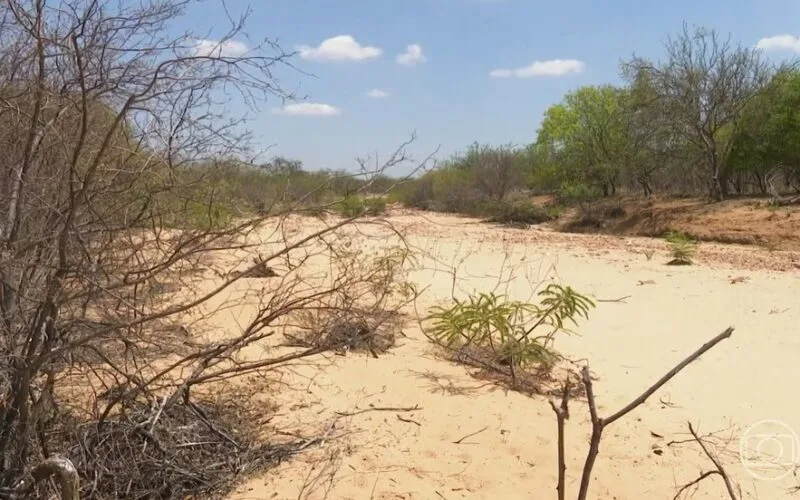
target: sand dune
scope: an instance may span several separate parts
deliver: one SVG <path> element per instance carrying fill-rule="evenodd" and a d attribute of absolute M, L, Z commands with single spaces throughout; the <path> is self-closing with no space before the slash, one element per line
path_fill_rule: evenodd
<path fill-rule="evenodd" d="M 722 431 L 714 441 L 723 463 L 742 487 L 745 498 L 775 499 L 791 497 L 786 489 L 797 483 L 791 474 L 779 480 L 755 479 L 739 462 L 739 439 L 747 427 L 763 419 L 778 420 L 800 433 L 800 406 L 794 394 L 800 356 L 800 275 L 797 254 L 742 247 L 701 245 L 695 267 L 669 267 L 663 241 L 579 235 L 492 227 L 462 218 L 401 213 L 392 217 L 422 258 L 422 268 L 411 273 L 414 281 L 427 288 L 417 305 L 422 310 L 457 293 L 496 288 L 515 297 L 528 298 L 536 286 L 553 279 L 601 300 L 629 297 L 621 302 L 601 302 L 575 336 L 559 338 L 557 348 L 572 359 L 589 359 L 601 416 L 616 411 L 702 343 L 731 325 L 735 334 L 690 367 L 629 416 L 606 429 L 590 498 L 605 499 L 672 498 L 679 487 L 713 466 L 694 444 L 667 445 L 687 438 L 687 420 L 701 432 Z M 295 366 L 282 379 L 296 390 L 282 390 L 272 396 L 282 406 L 270 425 L 302 433 L 327 433 L 325 443 L 242 486 L 231 498 L 428 499 L 555 498 L 556 470 L 555 417 L 545 397 L 526 397 L 472 377 L 466 368 L 439 359 L 413 319 L 407 324 L 398 347 L 378 359 L 356 355 L 327 357 L 323 363 Z M 567 426 L 568 498 L 574 498 L 591 428 L 585 403 L 575 400 Z M 716 478 L 705 481 L 693 498 L 726 498 L 722 481 Z M 376 410 L 382 407 L 418 408 L 405 411 Z M 385 235 L 367 245 L 386 245 Z M 761 470 L 762 476 L 775 477 L 776 470 Z M 451 267 L 458 267 L 458 280 L 452 280 Z M 656 251 L 649 261 L 642 251 Z"/>

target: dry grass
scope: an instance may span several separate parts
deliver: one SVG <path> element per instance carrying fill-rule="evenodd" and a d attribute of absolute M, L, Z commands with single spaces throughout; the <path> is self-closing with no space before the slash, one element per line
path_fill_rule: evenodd
<path fill-rule="evenodd" d="M 439 352 L 445 359 L 476 369 L 470 374 L 477 379 L 488 381 L 503 387 L 529 395 L 560 395 L 561 388 L 566 381 L 570 379 L 571 397 L 579 397 L 583 395 L 582 387 L 579 382 L 580 378 L 579 369 L 567 360 L 563 359 L 554 366 L 543 367 L 537 370 L 515 370 L 507 363 L 498 362 L 496 354 L 491 349 L 470 344 L 454 349 L 439 346 Z"/>
<path fill-rule="evenodd" d="M 361 308 L 343 312 L 338 311 L 303 315 L 300 321 L 302 328 L 298 334 L 284 333 L 287 341 L 284 345 L 308 348 L 316 347 L 330 349 L 339 354 L 350 352 L 367 352 L 375 357 L 390 350 L 396 343 L 396 338 L 400 331 L 400 317 L 395 311 L 368 311 Z"/>
<path fill-rule="evenodd" d="M 83 499 L 144 498 L 172 499 L 201 498 L 224 498 L 241 480 L 254 473 L 262 472 L 314 443 L 313 439 L 279 443 L 262 440 L 259 423 L 264 420 L 264 413 L 275 409 L 253 404 L 243 412 L 243 391 L 221 391 L 222 396 L 175 404 L 162 411 L 159 402 L 138 399 L 124 402 L 120 411 L 101 422 L 64 418 L 56 427 L 45 432 L 73 462 L 80 473 Z"/>

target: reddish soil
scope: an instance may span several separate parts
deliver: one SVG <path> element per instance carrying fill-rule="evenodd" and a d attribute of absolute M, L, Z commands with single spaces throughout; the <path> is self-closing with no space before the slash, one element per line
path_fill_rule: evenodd
<path fill-rule="evenodd" d="M 660 198 L 622 197 L 595 203 L 580 209 L 571 209 L 552 226 L 557 230 L 569 232 L 611 234 L 615 235 L 660 237 L 669 231 L 680 231 L 698 240 L 763 246 L 771 250 L 800 250 L 800 205 L 775 208 L 769 207 L 766 199 L 734 199 L 716 203 L 696 198 Z"/>

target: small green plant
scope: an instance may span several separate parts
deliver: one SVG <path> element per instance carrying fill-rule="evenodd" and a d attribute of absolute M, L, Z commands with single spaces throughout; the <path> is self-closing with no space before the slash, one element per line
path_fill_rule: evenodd
<path fill-rule="evenodd" d="M 385 213 L 386 209 L 386 200 L 382 197 L 364 197 L 356 195 L 352 195 L 345 198 L 336 206 L 340 214 L 345 217 L 354 217 L 363 215 L 370 216 L 376 216 Z"/>
<path fill-rule="evenodd" d="M 472 295 L 465 301 L 457 301 L 450 307 L 432 307 L 428 319 L 434 323 L 428 334 L 436 342 L 455 351 L 472 353 L 494 367 L 509 367 L 512 378 L 516 378 L 516 370 L 542 369 L 547 372 L 560 357 L 553 347 L 556 334 L 560 332 L 571 333 L 568 324 L 576 325 L 579 318 L 588 318 L 588 311 L 595 305 L 590 299 L 576 292 L 572 288 L 553 284 L 538 293 L 540 300 L 538 304 L 507 300 L 504 296 L 487 293 Z"/>
<path fill-rule="evenodd" d="M 672 255 L 673 259 L 666 264 L 670 265 L 691 265 L 696 249 L 696 242 L 682 232 L 674 231 L 670 231 L 666 237 L 670 251 Z"/>

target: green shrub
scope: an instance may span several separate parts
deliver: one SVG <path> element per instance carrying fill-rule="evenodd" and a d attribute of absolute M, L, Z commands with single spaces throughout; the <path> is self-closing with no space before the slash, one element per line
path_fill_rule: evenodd
<path fill-rule="evenodd" d="M 377 216 L 385 213 L 386 209 L 386 199 L 382 197 L 364 197 L 356 195 L 352 195 L 347 197 L 337 204 L 337 209 L 342 216 L 347 217 L 355 217 L 364 215 L 369 216 Z"/>
<path fill-rule="evenodd" d="M 487 202 L 484 209 L 487 216 L 487 221 L 501 224 L 514 225 L 518 224 L 531 225 L 549 221 L 554 218 L 550 211 L 529 201 L 522 200 L 514 201 Z"/>
<path fill-rule="evenodd" d="M 485 196 L 475 187 L 474 176 L 472 171 L 450 167 L 427 173 L 432 177 L 431 195 L 431 208 L 440 211 L 451 213 L 457 213 L 469 215 L 479 215 Z"/>
<path fill-rule="evenodd" d="M 393 189 L 389 196 L 389 202 L 397 202 L 407 207 L 423 210 L 436 210 L 437 208 L 434 199 L 434 175 L 431 172 L 419 178 L 409 180 L 400 184 Z"/>
<path fill-rule="evenodd" d="M 457 301 L 450 307 L 432 307 L 428 318 L 434 324 L 427 334 L 440 345 L 459 351 L 474 352 L 476 356 L 495 366 L 508 366 L 511 370 L 511 376 L 515 378 L 516 370 L 542 369 L 549 370 L 560 357 L 553 347 L 555 335 L 560 332 L 571 333 L 565 323 L 577 324 L 577 318 L 588 318 L 588 311 L 595 305 L 590 299 L 579 294 L 569 287 L 552 284 L 539 293 L 540 300 L 538 304 L 507 300 L 502 296 L 487 292 L 470 296 L 466 302 Z"/>
<path fill-rule="evenodd" d="M 558 192 L 558 198 L 561 203 L 569 205 L 574 204 L 583 204 L 594 200 L 600 197 L 600 193 L 597 188 L 584 182 L 572 182 L 568 181 L 562 183 Z"/>
<path fill-rule="evenodd" d="M 676 231 L 671 231 L 667 233 L 666 239 L 673 258 L 672 260 L 668 262 L 668 265 L 691 265 L 696 249 L 696 242 L 683 233 Z"/>
<path fill-rule="evenodd" d="M 476 187 L 474 172 L 463 168 L 458 168 L 453 165 L 430 171 L 421 177 L 405 184 L 397 188 L 396 199 L 406 206 L 420 209 L 451 213 L 457 213 L 476 216 L 482 214 L 482 205 L 487 198 Z"/>

